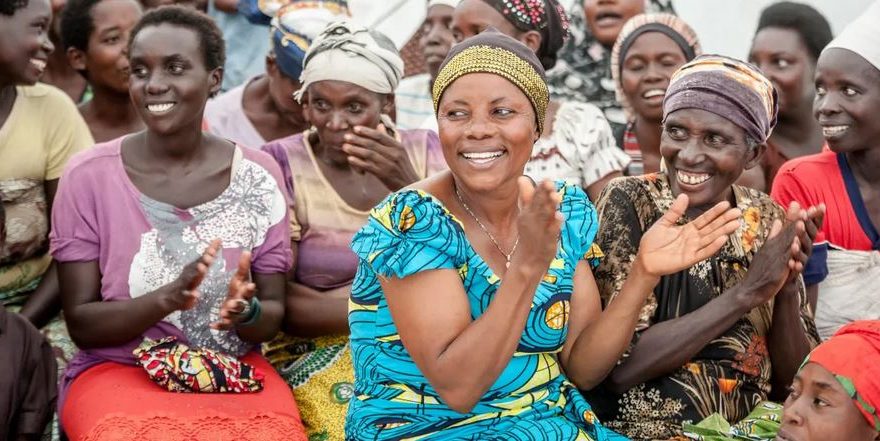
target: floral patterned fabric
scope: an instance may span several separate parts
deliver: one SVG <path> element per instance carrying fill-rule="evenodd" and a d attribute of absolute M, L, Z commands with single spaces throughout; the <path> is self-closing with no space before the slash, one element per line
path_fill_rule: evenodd
<path fill-rule="evenodd" d="M 355 395 L 350 404 L 346 424 L 346 438 L 352 440 L 438 439 L 447 440 L 567 440 L 608 441 L 625 439 L 600 424 L 587 402 L 563 373 L 557 356 L 566 341 L 574 270 L 581 259 L 595 264 L 596 252 L 593 241 L 597 228 L 595 210 L 580 187 L 560 183 L 556 185 L 562 199 L 559 211 L 565 216 L 556 256 L 535 293 L 528 319 L 516 352 L 494 383 L 467 414 L 458 413 L 446 405 L 403 346 L 378 277 L 404 278 L 423 271 L 454 270 L 459 274 L 474 320 L 486 312 L 502 281 L 470 245 L 460 222 L 436 199 L 421 190 L 405 190 L 391 195 L 373 210 L 367 225 L 355 236 L 351 246 L 361 260 L 353 288 L 349 311 L 355 378 Z"/>
<path fill-rule="evenodd" d="M 681 434 L 682 422 L 695 423 L 717 412 L 727 421 L 738 421 L 746 417 L 757 404 L 765 400 L 770 389 L 771 364 L 766 340 L 772 323 L 773 301 L 751 310 L 726 332 L 706 345 L 690 362 L 668 375 L 641 384 L 618 396 L 601 386 L 587 395 L 598 414 L 608 426 L 635 439 L 664 439 Z M 741 226 L 716 255 L 684 271 L 663 277 L 642 309 L 633 340 L 634 345 L 641 333 L 656 323 L 677 318 L 696 310 L 740 282 L 745 276 L 753 257 L 767 239 L 773 221 L 784 216 L 783 210 L 764 193 L 734 185 L 733 190 L 737 207 L 744 212 Z M 642 235 L 671 205 L 674 199 L 666 175 L 659 173 L 615 180 L 607 187 L 600 200 L 600 230 L 597 242 L 606 254 L 596 272 L 596 279 L 605 304 L 614 300 L 627 278 Z M 813 344 L 819 341 L 802 283 L 799 291 L 803 329 Z"/>
<path fill-rule="evenodd" d="M 685 424 L 684 428 L 687 439 L 702 441 L 767 441 L 775 439 L 781 425 L 783 409 L 783 405 L 773 402 L 762 402 L 743 420 L 733 425 L 724 420 L 719 414 L 714 414 L 695 425 Z"/>

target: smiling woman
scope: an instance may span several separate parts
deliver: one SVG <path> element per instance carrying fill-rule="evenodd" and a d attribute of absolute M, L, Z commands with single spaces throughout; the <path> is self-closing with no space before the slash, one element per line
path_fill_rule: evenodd
<path fill-rule="evenodd" d="M 218 91 L 222 80 L 223 44 L 219 31 L 207 16 L 182 7 L 161 7 L 146 14 L 132 31 L 129 46 L 131 73 L 128 93 L 147 130 L 100 144 L 75 158 L 65 173 L 53 215 L 52 254 L 58 260 L 64 312 L 73 339 L 81 349 L 64 374 L 59 404 L 63 426 L 70 438 L 151 438 L 147 433 L 161 432 L 171 439 L 192 439 L 208 427 L 240 440 L 258 429 L 266 439 L 305 439 L 294 401 L 283 381 L 256 349 L 279 331 L 283 313 L 284 275 L 291 263 L 280 171 L 269 156 L 201 132 L 202 114 L 207 98 Z M 253 393 L 218 395 L 197 393 L 206 389 L 218 392 L 242 392 L 243 384 Z M 175 395 L 156 386 L 151 379 L 171 390 L 197 392 Z"/>
<path fill-rule="evenodd" d="M 728 233 L 736 229 L 738 212 L 721 203 L 689 225 L 674 225 L 688 205 L 685 196 L 677 200 L 665 217 L 647 232 L 620 301 L 603 313 L 591 269 L 602 252 L 592 243 L 598 225 L 593 207 L 580 187 L 560 182 L 535 184 L 521 176 L 546 119 L 549 95 L 542 67 L 532 48 L 491 29 L 454 46 L 440 70 L 432 90 L 443 150 L 449 170 L 390 195 L 372 210 L 368 221 L 351 242 L 360 264 L 352 288 L 349 319 L 356 384 L 345 427 L 348 439 L 390 440 L 421 436 L 447 439 L 570 440 L 619 440 L 623 437 L 603 427 L 576 387 L 588 389 L 600 382 L 624 350 L 641 305 L 660 275 L 677 271 L 717 251 Z"/>

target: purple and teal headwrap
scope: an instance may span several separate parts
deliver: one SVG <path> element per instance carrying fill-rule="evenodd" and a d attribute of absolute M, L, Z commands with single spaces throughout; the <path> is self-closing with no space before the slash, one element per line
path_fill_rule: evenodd
<path fill-rule="evenodd" d="M 303 62 L 309 47 L 314 39 L 331 23 L 348 18 L 350 14 L 345 0 L 295 0 L 280 8 L 271 23 L 271 39 L 277 66 L 285 76 L 298 81 L 303 70 Z"/>
<path fill-rule="evenodd" d="M 769 137 L 777 121 L 778 101 L 777 93 L 771 83 L 760 71 L 757 67 L 742 61 L 719 55 L 701 55 L 680 68 L 672 77 L 663 102 L 664 117 L 678 110 L 692 108 L 708 111 L 732 122 L 744 130 L 747 136 L 760 143 L 764 143 Z"/>

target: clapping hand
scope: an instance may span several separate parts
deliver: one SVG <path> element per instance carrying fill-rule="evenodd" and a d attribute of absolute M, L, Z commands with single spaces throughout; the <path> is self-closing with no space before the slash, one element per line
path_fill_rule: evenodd
<path fill-rule="evenodd" d="M 682 193 L 675 200 L 668 211 L 642 236 L 636 260 L 649 275 L 657 277 L 678 272 L 712 256 L 724 245 L 728 238 L 740 225 L 741 211 L 730 207 L 729 202 L 721 202 L 692 221 L 684 225 L 677 225 L 678 220 L 684 215 L 688 206 L 688 197 Z"/>
<path fill-rule="evenodd" d="M 170 300 L 173 310 L 189 310 L 195 306 L 200 296 L 198 289 L 207 273 L 210 266 L 212 265 L 221 246 L 221 240 L 215 239 L 209 245 L 198 259 L 185 266 L 178 277 L 173 284 L 174 288 L 171 291 Z"/>
<path fill-rule="evenodd" d="M 408 155 L 400 142 L 389 134 L 384 124 L 379 124 L 375 129 L 362 126 L 354 126 L 353 133 L 345 134 L 345 143 L 342 148 L 348 156 L 349 164 L 356 170 L 369 173 L 375 176 L 391 191 L 396 191 L 410 184 L 419 180 L 419 175 L 413 168 Z"/>
<path fill-rule="evenodd" d="M 245 317 L 244 311 L 249 308 L 250 303 L 255 294 L 256 289 L 256 285 L 250 281 L 251 252 L 245 250 L 241 255 L 239 261 L 238 268 L 229 284 L 229 291 L 227 297 L 222 304 L 220 310 L 219 315 L 220 319 L 210 325 L 212 329 L 221 330 L 227 330 L 231 329 L 241 322 Z"/>
<path fill-rule="evenodd" d="M 562 198 L 551 181 L 544 181 L 536 186 L 527 177 L 520 177 L 518 182 L 519 186 L 519 201 L 520 211 L 517 222 L 520 244 L 514 258 L 519 257 L 521 261 L 544 274 L 548 268 L 557 251 L 559 236 L 564 216 L 558 211 Z"/>

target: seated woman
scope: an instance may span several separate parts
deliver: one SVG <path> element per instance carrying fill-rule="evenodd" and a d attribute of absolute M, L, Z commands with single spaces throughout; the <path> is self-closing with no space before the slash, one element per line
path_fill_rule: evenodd
<path fill-rule="evenodd" d="M 30 0 L 21 2 L 3 2 L 0 6 L 0 113 L 0 304 L 10 311 L 19 313 L 41 330 L 52 345 L 58 366 L 63 368 L 76 351 L 60 315 L 61 304 L 55 266 L 48 252 L 49 246 L 50 215 L 60 176 L 70 157 L 94 144 L 87 127 L 70 99 L 59 89 L 38 82 L 44 72 L 47 58 L 54 48 L 48 38 L 48 27 L 52 18 L 49 0 Z"/>
<path fill-rule="evenodd" d="M 621 31 L 611 53 L 611 71 L 616 87 L 617 100 L 623 108 L 628 121 L 623 140 L 623 149 L 632 159 L 625 173 L 631 176 L 660 172 L 661 155 L 660 150 L 661 125 L 663 114 L 662 102 L 671 77 L 681 66 L 701 54 L 701 48 L 696 34 L 690 26 L 679 17 L 669 14 L 640 14 L 629 20 Z"/>
<path fill-rule="evenodd" d="M 403 63 L 393 45 L 383 36 L 349 23 L 329 27 L 316 39 L 305 58 L 301 99 L 308 119 L 313 125 L 311 130 L 272 142 L 262 147 L 280 163 L 288 194 L 294 267 L 289 271 L 285 326 L 288 335 L 267 344 L 264 349 L 267 356 L 292 388 L 309 434 L 328 440 L 344 440 L 342 424 L 352 392 L 353 374 L 348 339 L 348 299 L 359 260 L 349 248 L 352 237 L 369 216 L 369 209 L 390 193 L 446 168 L 436 133 L 425 130 L 395 131 L 387 116 L 393 103 L 393 92 L 402 72 Z M 346 69 L 331 69 L 343 65 Z"/>
<path fill-rule="evenodd" d="M 689 219 L 725 200 L 744 212 L 744 223 L 717 253 L 684 270 L 661 278 L 644 304 L 628 350 L 603 385 L 589 394 L 599 415 L 610 426 L 635 439 L 666 439 L 681 434 L 682 421 L 696 422 L 717 411 L 729 421 L 741 420 L 773 389 L 781 392 L 790 382 L 803 358 L 817 341 L 812 315 L 799 275 L 800 265 L 786 265 L 788 254 L 795 253 L 802 266 L 821 208 L 812 208 L 803 213 L 795 206 L 785 213 L 766 194 L 733 184 L 745 169 L 757 165 L 775 121 L 776 96 L 771 84 L 755 67 L 728 57 L 702 55 L 679 69 L 672 78 L 663 102 L 663 131 L 660 149 L 669 172 L 622 179 L 610 184 L 600 201 L 600 229 L 597 242 L 606 255 L 595 274 L 607 308 L 618 302 L 633 263 L 644 247 L 644 233 L 682 193 L 690 199 Z M 780 232 L 773 224 L 786 218 L 793 220 Z M 803 226 L 801 217 L 808 215 L 808 222 Z"/>
<path fill-rule="evenodd" d="M 52 255 L 58 260 L 64 312 L 73 339 L 81 349 L 62 377 L 59 405 L 62 424 L 71 439 L 150 439 L 160 432 L 165 439 L 192 439 L 208 429 L 238 439 L 305 439 L 296 406 L 284 382 L 254 348 L 278 333 L 283 315 L 284 275 L 291 265 L 286 212 L 280 172 L 271 157 L 201 132 L 202 111 L 209 95 L 218 91 L 222 80 L 223 43 L 217 28 L 207 16 L 186 7 L 170 6 L 149 11 L 132 31 L 129 49 L 131 64 L 130 95 L 147 129 L 95 147 L 75 157 L 64 174 L 53 214 Z M 160 385 L 162 378 L 176 378 L 175 384 L 198 390 L 207 385 L 236 387 L 263 381 L 262 392 L 237 394 L 169 393 L 150 381 L 153 376 Z M 205 373 L 194 351 L 180 353 L 184 343 L 194 350 L 214 351 L 217 368 Z M 170 337 L 176 340 L 167 355 L 149 346 Z M 165 376 L 155 370 L 157 365 L 169 368 Z"/>
<path fill-rule="evenodd" d="M 841 326 L 854 320 L 880 318 L 880 295 L 877 288 L 880 277 L 880 177 L 880 126 L 876 118 L 880 109 L 880 56 L 874 48 L 880 47 L 880 3 L 875 2 L 862 16 L 851 24 L 822 52 L 817 65 L 814 111 L 830 150 L 790 161 L 781 168 L 771 194 L 781 205 L 794 201 L 809 205 L 824 203 L 828 205 L 828 212 L 806 271 L 805 280 L 809 290 L 817 292 L 816 322 L 821 338 L 828 338 Z"/>
<path fill-rule="evenodd" d="M 843 327 L 832 337 L 814 349 L 804 361 L 795 377 L 784 406 L 773 403 L 765 403 L 753 418 L 748 418 L 732 426 L 705 421 L 696 426 L 687 427 L 687 439 L 713 441 L 732 439 L 794 441 L 875 441 L 880 439 L 880 392 L 876 380 L 880 374 L 880 320 L 854 322 Z M 720 431 L 717 426 L 724 426 Z"/>
<path fill-rule="evenodd" d="M 618 302 L 602 313 L 590 266 L 601 253 L 592 243 L 598 225 L 593 207 L 580 187 L 562 182 L 534 185 L 521 174 L 545 123 L 549 94 L 539 60 L 528 46 L 495 31 L 486 31 L 454 46 L 439 73 L 433 89 L 443 151 L 450 170 L 393 194 L 372 210 L 368 221 L 351 243 L 360 260 L 352 291 L 349 319 L 356 382 L 346 422 L 346 437 L 353 440 L 398 439 L 418 436 L 445 439 L 566 440 L 585 439 L 604 440 L 623 439 L 600 424 L 576 387 L 588 389 L 601 381 L 626 347 L 640 308 L 659 276 L 691 265 L 715 253 L 738 224 L 740 213 L 724 201 L 689 225 L 675 226 L 689 203 L 683 195 L 642 239 L 640 253 Z"/>
<path fill-rule="evenodd" d="M 240 85 L 209 101 L 205 111 L 206 123 L 210 132 L 244 146 L 258 148 L 269 141 L 286 137 L 299 133 L 310 126 L 304 117 L 302 106 L 293 98 L 293 94 L 301 88 L 300 79 L 305 53 L 311 42 L 328 24 L 349 16 L 346 0 L 329 0 L 317 1 L 295 0 L 280 9 L 272 20 L 270 30 L 271 48 L 265 59 L 265 74 L 249 79 Z"/>
<path fill-rule="evenodd" d="M 104 142 L 144 129 L 144 124 L 131 102 L 128 91 L 129 71 L 127 48 L 130 32 L 143 14 L 140 3 L 135 0 L 70 0 L 62 13 L 61 24 L 62 39 L 70 64 L 87 79 L 92 93 L 91 99 L 79 106 L 79 110 L 86 122 L 96 142 Z"/>
<path fill-rule="evenodd" d="M 779 95 L 779 113 L 778 122 L 767 142 L 767 149 L 763 157 L 761 166 L 751 169 L 750 182 L 745 183 L 740 179 L 741 184 L 769 193 L 778 170 L 788 160 L 802 156 L 819 153 L 825 143 L 820 125 L 813 116 L 813 105 L 815 94 L 814 80 L 818 58 L 823 49 L 833 38 L 829 23 L 817 10 L 807 4 L 784 1 L 772 4 L 762 11 L 749 55 L 749 61 L 757 65 L 773 84 Z"/>
<path fill-rule="evenodd" d="M 547 110 L 547 124 L 535 146 L 524 173 L 537 181 L 563 179 L 584 189 L 594 202 L 602 190 L 611 179 L 619 176 L 629 161 L 628 156 L 619 149 L 607 121 L 599 108 L 587 102 L 551 100 Z M 518 3 L 522 9 L 510 8 L 508 0 L 463 0 L 455 10 L 452 26 L 455 39 L 460 41 L 491 27 L 520 41 L 535 52 L 545 70 L 553 67 L 556 63 L 557 52 L 563 44 L 567 34 L 567 16 L 556 0 L 541 0 Z"/>

